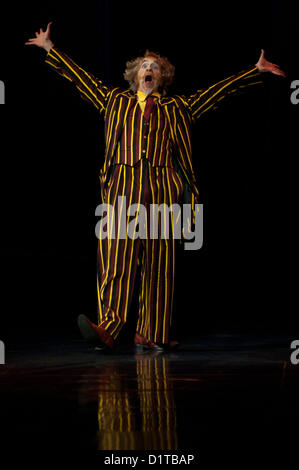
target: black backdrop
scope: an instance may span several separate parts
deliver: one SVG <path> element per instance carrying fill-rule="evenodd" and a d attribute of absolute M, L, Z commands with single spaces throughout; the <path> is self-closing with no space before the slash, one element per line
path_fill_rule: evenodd
<path fill-rule="evenodd" d="M 178 251 L 175 319 L 181 337 L 196 336 L 208 331 L 242 331 L 267 332 L 287 330 L 297 332 L 298 322 L 293 302 L 295 287 L 292 265 L 296 265 L 296 247 L 294 234 L 296 215 L 296 121 L 299 109 L 290 103 L 290 83 L 299 78 L 296 49 L 296 12 L 285 2 L 271 1 L 260 4 L 229 2 L 203 5 L 199 2 L 122 2 L 103 0 L 78 5 L 71 2 L 29 2 L 7 12 L 1 19 L 1 79 L 5 84 L 5 105 L 1 107 L 1 241 L 0 254 L 2 281 L 0 339 L 12 338 L 37 340 L 56 333 L 76 332 L 76 316 L 83 312 L 96 320 L 96 265 L 95 208 L 100 203 L 98 173 L 103 161 L 103 123 L 94 107 L 83 101 L 73 87 L 44 64 L 45 52 L 35 47 L 24 46 L 24 42 L 49 21 L 53 20 L 52 35 L 55 45 L 71 56 L 75 61 L 110 85 L 126 86 L 122 76 L 126 61 L 150 48 L 167 56 L 176 66 L 176 78 L 171 93 L 189 93 L 255 64 L 263 47 L 267 58 L 280 65 L 288 73 L 285 79 L 264 73 L 264 87 L 255 87 L 223 104 L 217 111 L 206 114 L 193 128 L 193 158 L 204 210 L 204 245 L 200 251 Z M 131 315 L 132 329 L 135 315 L 135 303 Z"/>

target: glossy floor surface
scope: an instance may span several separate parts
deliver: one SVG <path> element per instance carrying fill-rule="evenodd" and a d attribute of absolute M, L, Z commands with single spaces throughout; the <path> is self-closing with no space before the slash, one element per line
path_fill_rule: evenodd
<path fill-rule="evenodd" d="M 275 457 L 276 453 L 288 459 L 297 439 L 293 431 L 299 421 L 299 365 L 292 365 L 290 343 L 294 338 L 284 336 L 263 338 L 225 334 L 212 334 L 182 343 L 177 351 L 169 353 L 137 352 L 129 346 L 122 346 L 111 354 L 104 354 L 91 348 L 79 339 L 75 338 L 44 342 L 40 345 L 6 345 L 5 365 L 0 365 L 1 396 L 0 409 L 1 427 L 4 431 L 1 440 L 2 446 L 46 446 L 53 450 L 70 447 L 77 450 L 190 450 L 212 460 L 220 455 L 227 459 L 235 455 L 236 448 L 243 450 L 243 456 L 256 458 L 260 455 Z"/>

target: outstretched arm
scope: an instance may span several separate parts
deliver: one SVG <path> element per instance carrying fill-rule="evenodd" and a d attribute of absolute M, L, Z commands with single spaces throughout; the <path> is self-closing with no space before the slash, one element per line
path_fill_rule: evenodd
<path fill-rule="evenodd" d="M 246 87 L 258 84 L 262 84 L 263 82 L 261 78 L 261 72 L 270 72 L 285 77 L 285 73 L 281 70 L 279 66 L 268 61 L 264 57 L 264 51 L 262 50 L 260 58 L 256 65 L 235 75 L 229 77 L 219 82 L 204 90 L 199 90 L 188 98 L 187 101 L 194 122 L 196 120 L 205 112 L 212 109 L 217 108 L 219 102 L 226 97 L 241 90 Z"/>
<path fill-rule="evenodd" d="M 82 98 L 91 102 L 95 107 L 101 111 L 106 109 L 107 102 L 111 89 L 103 85 L 102 82 L 89 73 L 84 70 L 65 54 L 56 48 L 50 37 L 50 30 L 52 22 L 47 25 L 46 31 L 41 30 L 35 33 L 36 37 L 28 39 L 25 45 L 35 45 L 47 51 L 47 54 L 45 62 L 50 66 L 58 73 L 73 83 L 79 91 Z"/>

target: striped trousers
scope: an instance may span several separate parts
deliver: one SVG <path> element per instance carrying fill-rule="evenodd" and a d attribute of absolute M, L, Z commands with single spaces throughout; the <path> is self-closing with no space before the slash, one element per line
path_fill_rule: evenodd
<path fill-rule="evenodd" d="M 133 204 L 142 204 L 146 209 L 148 227 L 149 225 L 150 204 L 155 204 L 159 205 L 164 203 L 169 206 L 179 202 L 183 191 L 182 181 L 173 168 L 165 167 L 152 167 L 148 159 L 141 159 L 134 167 L 123 164 L 118 164 L 113 166 L 107 185 L 106 197 L 104 202 L 114 208 L 115 232 L 115 237 L 99 238 L 98 249 L 98 270 L 97 281 L 98 303 L 98 324 L 107 330 L 115 340 L 126 321 L 132 298 L 138 262 L 141 267 L 141 275 L 138 318 L 136 331 L 151 342 L 168 343 L 173 305 L 175 265 L 175 245 L 176 241 L 173 237 L 172 217 L 169 224 L 169 238 L 161 238 L 161 230 L 157 238 L 150 238 L 149 229 L 146 238 L 127 236 L 123 238 L 117 236 L 121 223 L 119 214 L 125 214 L 127 224 L 132 222 L 132 216 L 127 216 L 127 208 Z M 118 204 L 120 200 L 126 204 L 126 211 L 119 212 Z M 126 196 L 125 202 L 118 196 Z"/>

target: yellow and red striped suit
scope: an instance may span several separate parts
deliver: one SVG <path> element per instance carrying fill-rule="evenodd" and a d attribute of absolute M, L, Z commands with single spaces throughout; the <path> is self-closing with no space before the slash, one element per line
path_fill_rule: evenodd
<path fill-rule="evenodd" d="M 205 112 L 215 107 L 225 96 L 249 85 L 261 82 L 258 71 L 255 66 L 219 82 L 204 90 L 199 90 L 191 96 L 156 97 L 153 109 L 147 120 L 137 98 L 137 94 L 130 90 L 107 87 L 98 79 L 81 68 L 64 53 L 54 47 L 47 53 L 46 62 L 55 70 L 74 84 L 83 98 L 88 100 L 103 114 L 105 122 L 105 152 L 104 163 L 100 171 L 102 201 L 116 208 L 118 196 L 127 196 L 126 205 L 142 204 L 148 207 L 152 203 L 170 205 L 181 201 L 184 185 L 189 185 L 193 205 L 198 199 L 198 191 L 192 164 L 191 141 L 191 125 Z M 98 285 L 99 315 L 98 323 L 106 329 L 115 340 L 126 319 L 132 296 L 138 259 L 141 259 L 141 287 L 139 301 L 139 315 L 137 331 L 150 341 L 167 343 L 169 339 L 174 285 L 175 241 L 170 233 L 169 239 L 121 239 L 117 238 L 100 240 L 98 257 L 99 265 Z M 120 221 L 116 220 L 116 230 Z"/>

